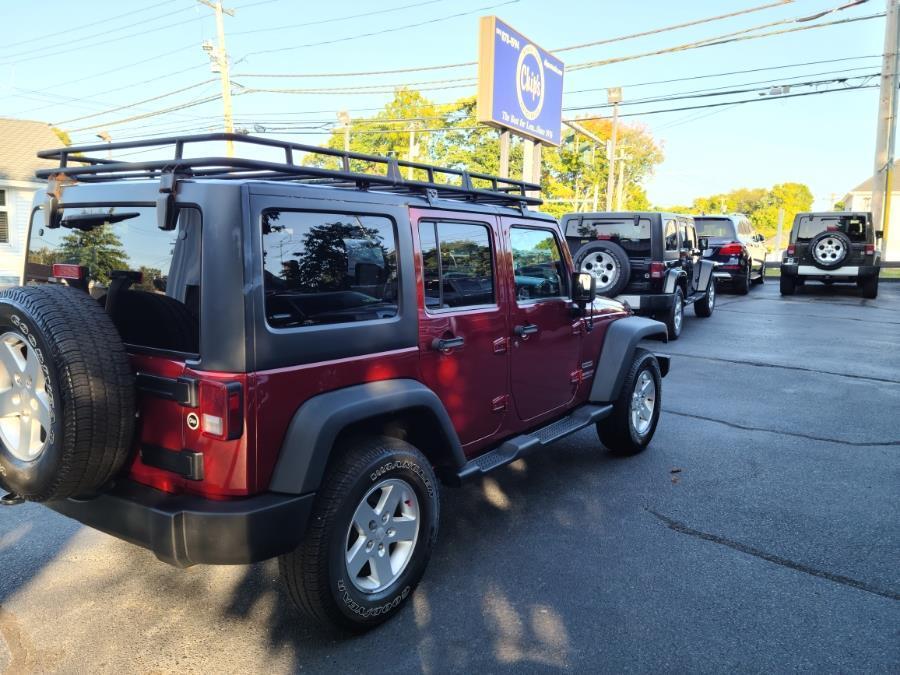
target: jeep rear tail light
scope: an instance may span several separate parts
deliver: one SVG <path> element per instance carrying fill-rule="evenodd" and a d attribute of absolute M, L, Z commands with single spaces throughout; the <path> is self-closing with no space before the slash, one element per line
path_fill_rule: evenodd
<path fill-rule="evenodd" d="M 239 382 L 223 382 L 203 380 L 199 384 L 199 409 L 201 422 L 200 427 L 203 435 L 222 440 L 234 440 L 241 437 L 243 430 L 243 404 L 242 387 Z"/>
<path fill-rule="evenodd" d="M 666 267 L 664 263 L 660 262 L 651 262 L 650 267 L 650 274 L 651 278 L 656 279 L 661 279 L 665 272 Z"/>
<path fill-rule="evenodd" d="M 787 248 L 787 254 L 790 256 L 794 256 L 796 252 L 796 246 L 793 244 L 789 244 Z"/>
<path fill-rule="evenodd" d="M 874 244 L 866 244 L 865 247 L 865 254 L 868 255 L 874 255 L 876 248 Z"/>
<path fill-rule="evenodd" d="M 87 268 L 76 264 L 63 264 L 57 263 L 52 265 L 52 276 L 58 279 L 62 279 L 80 281 L 85 278 Z"/>
<path fill-rule="evenodd" d="M 743 248 L 741 244 L 726 244 L 719 249 L 718 253 L 721 255 L 741 255 L 743 251 Z"/>

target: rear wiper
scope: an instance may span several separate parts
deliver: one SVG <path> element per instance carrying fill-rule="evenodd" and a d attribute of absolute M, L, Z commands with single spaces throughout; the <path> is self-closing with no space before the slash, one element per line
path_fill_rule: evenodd
<path fill-rule="evenodd" d="M 139 212 L 125 212 L 113 214 L 75 214 L 62 219 L 61 226 L 71 229 L 77 229 L 83 231 L 89 231 L 105 224 L 115 223 L 141 216 Z"/>

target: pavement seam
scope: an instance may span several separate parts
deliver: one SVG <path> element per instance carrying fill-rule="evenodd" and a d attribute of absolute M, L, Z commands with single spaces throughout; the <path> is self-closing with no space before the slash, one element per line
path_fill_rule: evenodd
<path fill-rule="evenodd" d="M 724 537 L 696 530 L 681 522 L 659 513 L 651 508 L 645 507 L 647 511 L 674 531 L 707 541 L 718 544 L 790 569 L 893 600 L 900 600 L 900 593 L 878 587 L 852 578 L 811 567 Z"/>
<path fill-rule="evenodd" d="M 789 319 L 794 319 L 798 317 L 819 319 L 823 317 L 815 315 L 803 314 L 787 314 L 771 312 L 759 312 L 745 311 L 734 309 L 730 309 L 720 306 L 718 310 L 729 312 L 746 314 L 750 314 L 756 316 L 768 316 L 781 317 Z M 828 317 L 828 321 L 835 320 L 854 321 L 859 322 L 886 325 L 900 325 L 899 321 L 882 321 L 875 319 L 867 319 L 852 317 L 845 317 L 836 316 L 832 317 Z"/>
<path fill-rule="evenodd" d="M 891 379 L 835 372 L 798 366 L 780 365 L 761 362 L 719 358 L 718 357 L 702 356 L 676 352 L 666 350 L 667 355 L 689 358 L 739 365 L 745 365 L 755 367 L 792 370 L 817 374 L 848 378 L 852 379 L 877 382 L 900 386 L 900 382 Z"/>
<path fill-rule="evenodd" d="M 856 447 L 885 447 L 900 446 L 900 440 L 881 442 L 863 442 L 849 441 L 827 437 L 817 436 L 796 432 L 745 425 L 716 418 L 678 411 L 666 409 L 662 411 L 669 414 L 716 423 L 742 430 L 763 432 L 789 436 Z"/>

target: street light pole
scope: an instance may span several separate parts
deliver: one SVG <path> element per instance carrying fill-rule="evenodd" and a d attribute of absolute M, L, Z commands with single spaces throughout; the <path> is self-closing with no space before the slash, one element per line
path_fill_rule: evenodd
<path fill-rule="evenodd" d="M 337 116 L 343 127 L 344 143 L 344 152 L 350 152 L 350 134 L 351 118 L 347 110 L 337 112 Z"/>

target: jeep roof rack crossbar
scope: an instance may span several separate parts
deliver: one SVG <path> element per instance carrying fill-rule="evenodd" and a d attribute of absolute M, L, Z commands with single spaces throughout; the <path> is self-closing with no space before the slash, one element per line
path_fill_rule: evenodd
<path fill-rule="evenodd" d="M 43 178 L 60 175 L 86 182 L 158 178 L 165 173 L 173 173 L 185 178 L 248 179 L 290 181 L 344 188 L 367 189 L 398 193 L 414 193 L 443 198 L 516 206 L 541 204 L 543 199 L 528 194 L 541 191 L 539 185 L 523 181 L 386 157 L 338 150 L 238 134 L 213 133 L 66 147 L 38 152 L 38 157 L 59 161 L 59 167 L 37 170 L 36 176 Z M 284 162 L 237 157 L 184 157 L 184 150 L 189 144 L 226 141 L 281 149 L 284 153 Z M 131 162 L 95 157 L 84 153 L 141 148 L 162 148 L 173 145 L 175 155 L 170 159 Z M 295 163 L 295 153 L 337 160 L 341 168 L 332 169 Z M 406 169 L 426 180 L 404 178 L 400 169 Z"/>

